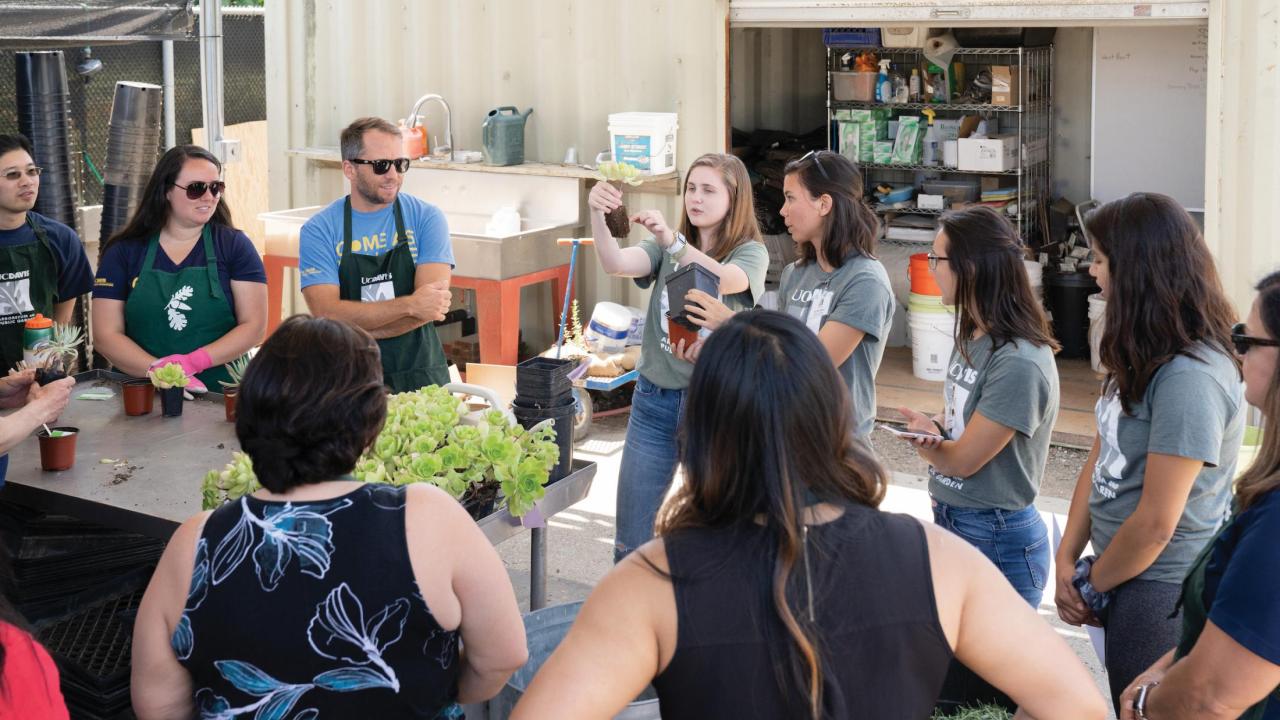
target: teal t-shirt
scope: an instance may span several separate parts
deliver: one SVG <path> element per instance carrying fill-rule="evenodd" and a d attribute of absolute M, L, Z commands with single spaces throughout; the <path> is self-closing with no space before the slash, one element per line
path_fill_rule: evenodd
<path fill-rule="evenodd" d="M 847 259 L 843 265 L 825 273 L 817 262 L 802 263 L 798 261 L 785 267 L 780 279 L 779 293 L 781 309 L 804 322 L 816 335 L 827 321 L 834 321 L 862 331 L 864 338 L 837 370 L 850 390 L 853 407 L 855 435 L 866 439 L 873 429 L 877 409 L 875 380 L 895 312 L 895 301 L 887 272 L 881 262 L 872 257 L 859 255 Z"/>
<path fill-rule="evenodd" d="M 959 440 L 975 412 L 998 424 L 1016 431 L 1012 439 L 981 469 L 965 478 L 946 476 L 929 467 L 929 493 L 945 504 L 961 507 L 1018 511 L 1033 504 L 1040 485 L 1048 455 L 1052 432 L 1059 411 L 1059 377 L 1052 350 L 1048 345 L 1038 346 L 1025 340 L 1008 341 L 993 351 L 993 340 L 986 335 L 967 341 L 966 348 L 972 362 L 966 361 L 958 349 L 952 353 L 944 386 L 944 424 L 952 440 Z"/>
<path fill-rule="evenodd" d="M 679 265 L 650 237 L 637 245 L 648 254 L 652 270 L 651 275 L 634 279 L 641 289 L 652 287 L 643 334 L 641 356 L 638 366 L 639 373 L 659 387 L 670 389 L 682 389 L 688 386 L 694 365 L 673 357 L 668 331 L 666 314 L 673 303 L 682 303 L 682 299 L 667 298 L 666 280 Z M 739 266 L 748 277 L 749 286 L 748 290 L 720 298 L 728 307 L 736 311 L 750 309 L 756 305 L 764 292 L 765 277 L 769 261 L 767 248 L 762 242 L 749 241 L 734 249 L 722 263 Z"/>
<path fill-rule="evenodd" d="M 1111 392 L 1097 401 L 1096 412 L 1100 449 L 1093 475 L 1089 502 L 1093 550 L 1100 555 L 1105 550 L 1122 523 L 1135 511 L 1147 480 L 1158 483 L 1162 478 L 1146 478 L 1147 454 L 1154 453 L 1204 461 L 1171 540 L 1151 566 L 1136 578 L 1181 584 L 1198 555 L 1224 521 L 1228 511 L 1238 452 L 1243 439 L 1246 407 L 1243 396 L 1243 384 L 1235 363 L 1222 351 L 1199 342 L 1190 349 L 1195 357 L 1179 355 L 1162 366 L 1154 375 L 1141 401 L 1132 405 L 1132 414 L 1126 414 L 1117 393 Z"/>

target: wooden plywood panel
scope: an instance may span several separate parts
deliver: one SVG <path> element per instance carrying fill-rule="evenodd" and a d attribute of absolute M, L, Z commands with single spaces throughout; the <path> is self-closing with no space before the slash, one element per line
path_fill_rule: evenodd
<path fill-rule="evenodd" d="M 267 121 L 257 121 L 226 126 L 224 132 L 225 138 L 239 140 L 241 147 L 240 161 L 228 164 L 224 167 L 223 178 L 227 185 L 225 200 L 230 208 L 235 225 L 249 236 L 260 254 L 264 252 L 266 235 L 263 224 L 258 218 L 259 214 L 268 211 Z M 194 144 L 205 145 L 205 132 L 203 128 L 192 128 Z"/>

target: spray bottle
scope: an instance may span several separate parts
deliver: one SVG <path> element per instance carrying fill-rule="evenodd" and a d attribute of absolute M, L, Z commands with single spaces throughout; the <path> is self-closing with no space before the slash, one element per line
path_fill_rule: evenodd
<path fill-rule="evenodd" d="M 939 164 L 940 134 L 934 123 L 937 110 L 926 108 L 921 111 L 928 119 L 928 125 L 923 141 L 923 151 L 922 164 L 928 166 L 935 166 Z"/>
<path fill-rule="evenodd" d="M 876 101 L 882 103 L 888 103 L 893 101 L 893 86 L 888 74 L 891 61 L 887 59 L 879 60 L 879 74 L 877 79 L 876 92 Z"/>

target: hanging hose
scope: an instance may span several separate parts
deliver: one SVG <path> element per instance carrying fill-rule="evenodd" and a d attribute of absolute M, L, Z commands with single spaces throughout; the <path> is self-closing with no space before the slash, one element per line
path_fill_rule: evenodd
<path fill-rule="evenodd" d="M 100 186 L 105 186 L 105 181 L 103 176 L 93 162 L 87 151 L 82 151 L 82 155 L 91 174 Z"/>

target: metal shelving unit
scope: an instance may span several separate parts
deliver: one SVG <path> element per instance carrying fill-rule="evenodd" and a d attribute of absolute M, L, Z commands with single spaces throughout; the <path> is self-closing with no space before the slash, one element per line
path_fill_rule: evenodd
<path fill-rule="evenodd" d="M 1033 246 L 1041 242 L 1041 208 L 1048 198 L 1053 160 L 1053 49 L 1052 45 L 1041 47 L 990 48 L 963 48 L 953 58 L 965 64 L 966 77 L 972 78 L 981 70 L 996 65 L 1007 65 L 1017 69 L 1019 95 L 1017 105 L 959 103 L 889 103 L 838 101 L 834 100 L 831 71 L 839 70 L 838 57 L 849 50 L 874 52 L 879 59 L 890 59 L 900 69 L 920 68 L 923 77 L 925 60 L 920 48 L 828 47 L 826 89 L 828 124 L 834 121 L 837 110 L 887 108 L 895 115 L 912 114 L 927 108 L 937 110 L 939 119 L 973 115 L 996 119 L 999 134 L 1016 134 L 1021 150 L 1017 167 L 1008 171 L 982 172 L 937 166 L 858 163 L 868 187 L 878 183 L 916 184 L 933 176 L 956 175 L 1008 177 L 1017 184 L 1015 220 L 1022 238 Z M 943 211 L 881 205 L 874 208 L 880 214 L 911 214 L 938 216 Z M 1028 162 L 1026 148 L 1043 140 L 1045 147 L 1043 156 Z"/>

